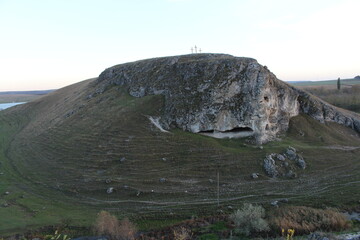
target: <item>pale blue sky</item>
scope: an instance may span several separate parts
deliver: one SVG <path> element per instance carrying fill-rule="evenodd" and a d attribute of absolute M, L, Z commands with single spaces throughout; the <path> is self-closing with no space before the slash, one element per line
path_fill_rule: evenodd
<path fill-rule="evenodd" d="M 121 63 L 147 58 L 185 54 L 189 53 L 192 46 L 196 45 L 206 52 L 221 53 L 256 58 L 260 64 L 265 65 L 282 80 L 314 80 L 342 78 L 350 78 L 360 74 L 360 49 L 359 45 L 360 33 L 360 0 L 183 0 L 12 0 L 0 0 L 0 91 L 17 90 L 49 89 L 58 88 L 89 78 L 98 76 L 105 68 Z"/>

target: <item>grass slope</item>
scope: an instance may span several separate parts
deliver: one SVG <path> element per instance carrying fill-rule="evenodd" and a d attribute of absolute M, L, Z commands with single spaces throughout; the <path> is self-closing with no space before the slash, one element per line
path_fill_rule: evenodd
<path fill-rule="evenodd" d="M 269 204 L 273 199 L 288 198 L 291 204 L 314 206 L 351 206 L 359 204 L 360 138 L 354 131 L 334 123 L 322 124 L 306 116 L 301 115 L 292 119 L 288 133 L 283 136 L 283 140 L 270 143 L 261 148 L 252 145 L 243 140 L 221 140 L 177 130 L 167 133 L 160 132 L 149 120 L 147 116 L 161 116 L 164 100 L 161 96 L 149 96 L 142 98 L 131 97 L 124 89 L 115 86 L 109 88 L 102 94 L 90 97 L 94 89 L 93 80 L 88 80 L 62 89 L 35 101 L 0 112 L 0 171 L 4 173 L 0 177 L 0 236 L 32 228 L 66 222 L 79 226 L 89 226 L 95 218 L 96 213 L 103 209 L 110 211 L 120 216 L 127 215 L 137 219 L 145 227 L 148 219 L 181 219 L 195 214 L 204 215 L 217 210 L 217 193 L 216 174 L 220 172 L 220 202 L 223 207 L 230 205 L 237 208 L 243 201 Z M 265 176 L 262 167 L 262 161 L 266 154 L 283 151 L 290 145 L 299 150 L 308 164 L 308 169 L 299 172 L 299 177 L 295 179 L 271 179 Z M 261 173 L 260 179 L 252 180 L 249 175 L 254 172 Z M 113 194 L 105 193 L 109 187 L 114 188 Z"/>

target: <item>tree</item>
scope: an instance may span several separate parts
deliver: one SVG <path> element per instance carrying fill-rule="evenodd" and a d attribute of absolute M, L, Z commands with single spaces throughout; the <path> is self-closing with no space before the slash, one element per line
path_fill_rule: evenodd
<path fill-rule="evenodd" d="M 339 91 L 341 87 L 340 78 L 338 78 L 337 83 L 337 88 Z"/>

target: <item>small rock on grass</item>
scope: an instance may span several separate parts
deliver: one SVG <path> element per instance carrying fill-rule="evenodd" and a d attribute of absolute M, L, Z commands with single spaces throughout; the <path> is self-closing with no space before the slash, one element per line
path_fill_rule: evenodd
<path fill-rule="evenodd" d="M 259 174 L 257 173 L 252 173 L 251 176 L 252 179 L 257 179 L 259 176 Z"/>
<path fill-rule="evenodd" d="M 114 189 L 115 188 L 111 187 L 107 189 L 107 193 L 109 194 L 113 193 Z"/>

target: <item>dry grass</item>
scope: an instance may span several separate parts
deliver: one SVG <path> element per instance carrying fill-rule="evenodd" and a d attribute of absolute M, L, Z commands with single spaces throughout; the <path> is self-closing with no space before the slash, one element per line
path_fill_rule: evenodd
<path fill-rule="evenodd" d="M 191 230 L 188 229 L 184 227 L 180 227 L 182 228 L 176 229 L 173 231 L 174 239 L 175 240 L 188 240 L 192 239 L 192 235 Z"/>
<path fill-rule="evenodd" d="M 311 86 L 303 87 L 301 88 L 336 106 L 360 113 L 360 84 L 352 86 L 348 85 L 343 86 L 340 90 L 337 90 L 335 86 Z"/>
<path fill-rule="evenodd" d="M 297 234 L 307 234 L 311 232 L 320 231 L 338 231 L 346 229 L 350 227 L 350 223 L 346 219 L 344 215 L 337 211 L 332 209 L 316 209 L 308 207 L 300 207 L 294 206 L 292 207 L 285 207 L 274 210 L 269 218 L 269 222 L 272 228 L 276 232 L 281 232 L 281 229 L 294 229 Z"/>
<path fill-rule="evenodd" d="M 137 231 L 135 225 L 129 221 L 130 220 L 126 218 L 121 221 L 119 221 L 116 217 L 105 211 L 101 211 L 98 215 L 98 217 L 94 226 L 94 230 L 96 234 L 103 235 L 110 237 L 110 239 L 115 240 L 133 240 Z"/>

